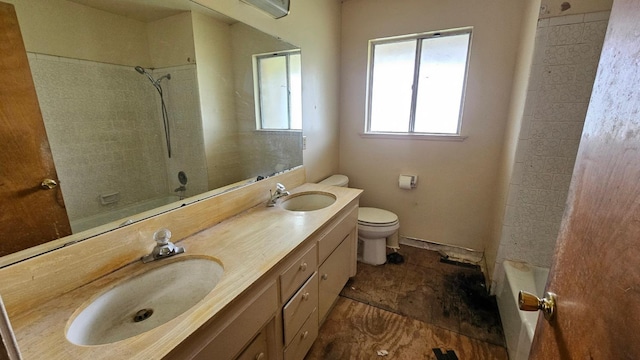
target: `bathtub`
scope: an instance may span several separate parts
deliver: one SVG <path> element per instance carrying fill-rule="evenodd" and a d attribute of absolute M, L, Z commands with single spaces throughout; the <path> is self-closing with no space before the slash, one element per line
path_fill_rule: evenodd
<path fill-rule="evenodd" d="M 518 291 L 524 290 L 542 297 L 549 273 L 549 269 L 530 265 L 525 263 L 506 260 L 502 264 L 504 271 L 504 277 L 498 286 L 496 296 L 510 360 L 524 360 L 528 359 L 538 317 L 540 312 L 528 312 L 520 311 L 518 307 Z"/>
<path fill-rule="evenodd" d="M 164 206 L 175 202 L 180 201 L 180 197 L 173 195 L 144 201 L 128 205 L 111 211 L 105 212 L 82 218 L 70 220 L 71 229 L 74 234 L 80 232 L 113 222 L 116 222 L 116 227 L 126 220 L 126 219 L 135 215 L 143 213 L 149 210 Z"/>

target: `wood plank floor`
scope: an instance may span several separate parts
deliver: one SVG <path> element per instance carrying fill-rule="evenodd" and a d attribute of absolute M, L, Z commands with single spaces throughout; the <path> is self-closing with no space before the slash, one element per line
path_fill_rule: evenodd
<path fill-rule="evenodd" d="M 306 359 L 437 359 L 432 349 L 454 350 L 459 360 L 508 359 L 498 315 L 494 300 L 486 295 L 486 290 L 477 286 L 479 270 L 466 268 L 440 261 L 440 255 L 435 252 L 403 246 L 400 252 L 405 256 L 405 263 L 398 265 L 389 263 L 378 267 L 358 263 L 358 275 L 345 286 L 338 301 L 320 330 L 319 336 Z M 377 350 L 386 350 L 390 354 L 383 358 L 377 354 Z"/>

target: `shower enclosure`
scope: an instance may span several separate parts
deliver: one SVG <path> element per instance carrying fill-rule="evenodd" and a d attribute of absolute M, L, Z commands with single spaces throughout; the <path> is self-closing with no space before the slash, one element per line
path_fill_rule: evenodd
<path fill-rule="evenodd" d="M 116 220 L 126 221 L 128 217 L 208 190 L 202 140 L 202 128 L 200 116 L 195 64 L 153 70 L 78 60 L 72 60 L 53 56 L 29 54 L 34 81 L 61 184 L 65 189 L 65 204 L 74 233 Z M 189 176 L 188 186 L 182 184 L 178 176 L 180 171 Z"/>

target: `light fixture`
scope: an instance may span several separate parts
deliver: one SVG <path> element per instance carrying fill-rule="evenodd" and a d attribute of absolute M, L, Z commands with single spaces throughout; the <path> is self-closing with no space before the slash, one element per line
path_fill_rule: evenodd
<path fill-rule="evenodd" d="M 289 4 L 290 0 L 240 0 L 243 2 L 251 5 L 267 13 L 277 19 L 285 16 L 289 14 Z"/>

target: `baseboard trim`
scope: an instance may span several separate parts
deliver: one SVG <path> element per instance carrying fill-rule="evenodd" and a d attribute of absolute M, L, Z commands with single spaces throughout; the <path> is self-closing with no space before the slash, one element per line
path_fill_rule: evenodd
<path fill-rule="evenodd" d="M 483 251 L 480 251 L 456 246 L 439 243 L 422 239 L 414 238 L 401 235 L 399 237 L 399 243 L 403 245 L 426 249 L 432 251 L 436 251 L 447 257 L 451 260 L 470 264 L 479 265 L 486 279 L 489 279 L 487 272 L 487 268 Z"/>

